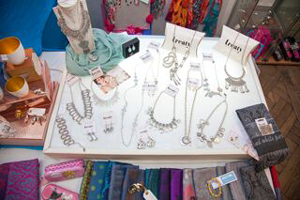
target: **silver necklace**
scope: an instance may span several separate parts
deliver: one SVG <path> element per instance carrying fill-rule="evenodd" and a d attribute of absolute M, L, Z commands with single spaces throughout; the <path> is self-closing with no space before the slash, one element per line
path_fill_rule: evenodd
<path fill-rule="evenodd" d="M 195 92 L 193 97 L 192 106 L 191 108 L 189 120 L 189 124 L 187 126 L 187 93 L 189 86 L 189 81 L 190 72 L 192 71 L 191 69 L 188 71 L 186 83 L 185 94 L 185 116 L 184 120 L 185 129 L 185 133 L 181 140 L 181 142 L 183 145 L 187 145 L 191 143 L 190 132 L 191 128 L 191 124 L 193 115 L 194 107 L 198 92 L 203 86 L 203 77 L 201 69 L 199 68 L 200 73 L 201 75 L 201 79 L 200 86 L 199 86 L 195 88 Z"/>
<path fill-rule="evenodd" d="M 214 66 L 215 78 L 216 76 L 217 84 L 218 86 L 217 91 L 214 91 L 210 89 L 208 79 L 206 76 L 205 69 L 204 61 L 205 57 L 204 53 L 203 55 L 203 59 L 202 62 L 204 78 L 204 89 L 206 92 L 205 96 L 208 97 L 212 98 L 212 97 L 216 95 L 221 96 L 222 96 L 221 93 L 223 91 L 221 87 L 220 86 L 217 73 L 215 62 L 211 54 L 210 58 Z"/>
<path fill-rule="evenodd" d="M 156 74 L 154 72 L 154 68 L 153 64 L 155 63 L 154 60 L 152 60 L 150 66 L 147 71 L 144 82 L 144 86 L 146 91 L 147 91 L 148 96 L 154 96 L 156 92 L 158 89 L 158 84 L 159 68 L 160 55 L 158 50 L 156 48 L 156 51 L 158 55 L 157 67 Z M 151 72 L 153 80 L 154 81 L 148 81 L 148 74 L 151 67 Z"/>
<path fill-rule="evenodd" d="M 176 49 L 174 39 L 173 41 L 172 47 L 171 50 L 165 58 L 164 56 L 163 62 L 163 66 L 166 68 L 171 68 L 169 74 L 170 72 L 170 80 L 174 82 L 175 85 L 180 85 L 181 80 L 177 73 L 178 69 L 182 68 L 190 53 L 190 49 L 196 33 L 196 31 L 195 31 L 187 51 L 184 54 L 184 56 L 179 65 L 178 64 L 177 56 L 176 53 Z M 173 40 L 175 36 L 176 29 L 176 25 L 174 25 Z M 171 67 L 174 65 L 174 66 L 172 69 Z"/>
<path fill-rule="evenodd" d="M 80 81 L 79 85 L 81 90 L 81 94 L 83 102 L 84 108 L 84 116 L 81 115 L 76 108 L 74 103 L 74 99 L 71 85 L 70 88 L 70 90 L 72 102 L 68 103 L 67 104 L 66 108 L 68 111 L 73 120 L 74 120 L 79 124 L 81 125 L 83 121 L 84 118 L 91 119 L 93 114 L 93 109 L 90 94 L 90 90 L 85 87 Z M 83 90 L 82 91 L 81 85 L 86 88 Z"/>
<path fill-rule="evenodd" d="M 127 147 L 131 144 L 133 137 L 134 134 L 138 125 L 138 119 L 144 105 L 144 86 L 142 89 L 141 106 L 139 110 L 135 116 L 134 120 L 132 124 L 132 126 L 130 138 L 128 142 L 127 143 L 125 142 L 124 133 L 123 129 L 124 129 L 125 114 L 127 110 L 128 105 L 127 96 L 128 91 L 129 91 L 137 87 L 138 85 L 138 80 L 136 72 L 136 69 L 139 64 L 135 67 L 134 81 L 134 85 L 130 87 L 125 91 L 124 96 L 124 101 L 125 103 L 121 111 L 121 136 L 123 145 Z"/>
<path fill-rule="evenodd" d="M 63 142 L 64 145 L 69 146 L 76 144 L 78 144 L 83 150 L 84 152 L 85 150 L 85 148 L 79 143 L 75 142 L 75 141 L 71 136 L 69 132 L 66 124 L 66 120 L 62 117 L 56 117 L 56 120 L 55 120 L 57 124 L 57 126 L 59 130 L 60 137 Z"/>
<path fill-rule="evenodd" d="M 84 9 L 83 4 L 80 0 L 77 1 L 80 1 L 80 8 L 81 12 L 80 15 L 78 11 L 77 10 L 77 14 L 82 16 L 80 27 L 78 30 L 74 30 L 69 27 L 68 26 L 62 13 L 61 8 L 62 7 L 58 6 L 58 13 L 60 17 L 59 16 L 58 22 L 60 26 L 63 33 L 67 36 L 68 36 L 79 39 L 80 40 L 79 45 L 83 50 L 84 54 L 86 54 L 90 52 L 89 45 L 88 47 L 89 43 L 86 39 L 85 41 L 84 38 L 87 33 L 90 26 L 90 20 L 89 16 L 88 11 Z M 78 9 L 78 5 L 76 4 L 77 9 Z"/>
<path fill-rule="evenodd" d="M 204 119 L 200 119 L 198 125 L 198 129 L 197 136 L 201 142 L 206 142 L 207 145 L 212 148 L 213 147 L 213 143 L 219 143 L 222 137 L 224 136 L 225 128 L 222 127 L 226 117 L 228 109 L 228 104 L 226 99 L 226 94 L 224 94 L 224 100 L 221 101 L 211 112 L 205 120 Z M 217 109 L 221 107 L 222 104 L 226 105 L 225 106 L 225 110 L 222 119 L 220 123 L 217 131 L 215 135 L 209 138 L 203 133 L 205 127 L 209 125 L 210 124 L 209 121 L 212 116 L 216 111 Z"/>
<path fill-rule="evenodd" d="M 147 111 L 147 113 L 149 116 L 150 117 L 148 121 L 146 122 L 150 125 L 151 129 L 153 127 L 159 130 L 160 133 L 169 132 L 175 130 L 180 122 L 181 121 L 175 118 L 176 112 L 176 95 L 173 96 L 173 116 L 170 122 L 168 123 L 162 123 L 155 119 L 154 115 L 158 100 L 159 100 L 163 93 L 167 93 L 164 91 L 162 91 L 157 98 L 154 103 L 153 107 L 149 107 Z"/>
<path fill-rule="evenodd" d="M 93 86 L 93 81 L 91 81 L 91 89 L 93 93 L 93 98 L 95 102 L 96 105 L 105 106 L 105 107 L 110 106 L 111 106 L 117 103 L 119 99 L 119 95 L 118 88 L 117 86 L 114 91 L 112 91 L 110 92 L 114 92 L 110 99 L 101 99 L 95 92 Z"/>
<path fill-rule="evenodd" d="M 248 37 L 242 57 L 241 61 L 242 71 L 242 75 L 238 77 L 234 77 L 229 74 L 227 70 L 227 63 L 229 59 L 233 48 L 231 48 L 228 56 L 224 66 L 224 70 L 227 76 L 228 76 L 225 80 L 225 88 L 228 89 L 231 87 L 231 91 L 236 92 L 242 91 L 240 92 L 242 93 L 249 92 L 249 90 L 247 86 L 245 81 L 243 79 L 246 73 L 245 69 L 243 66 L 243 61 L 245 52 L 250 38 Z M 240 33 L 238 33 L 233 43 L 234 45 Z"/>

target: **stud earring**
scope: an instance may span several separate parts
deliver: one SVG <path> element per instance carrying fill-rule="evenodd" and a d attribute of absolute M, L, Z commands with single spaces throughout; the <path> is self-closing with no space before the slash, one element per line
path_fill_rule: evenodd
<path fill-rule="evenodd" d="M 133 53 L 135 50 L 135 46 L 133 44 L 132 49 Z"/>
<path fill-rule="evenodd" d="M 129 53 L 133 52 L 132 51 L 131 47 L 129 47 L 128 50 Z"/>

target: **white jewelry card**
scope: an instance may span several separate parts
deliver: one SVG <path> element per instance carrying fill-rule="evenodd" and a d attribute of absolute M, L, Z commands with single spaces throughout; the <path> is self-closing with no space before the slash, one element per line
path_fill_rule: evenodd
<path fill-rule="evenodd" d="M 165 34 L 165 38 L 161 48 L 169 51 L 173 48 L 173 42 L 176 48 L 176 53 L 179 53 L 184 55 L 189 48 L 190 48 L 190 52 L 189 56 L 197 58 L 198 57 L 197 53 L 198 49 L 198 47 L 201 41 L 205 34 L 206 33 L 196 31 L 178 26 L 170 23 L 166 23 Z"/>
<path fill-rule="evenodd" d="M 230 59 L 235 61 L 239 63 L 243 63 L 245 66 L 247 62 L 250 54 L 257 46 L 259 42 L 253 39 L 234 30 L 224 25 L 223 24 L 222 34 L 220 39 L 216 45 L 213 48 Z"/>

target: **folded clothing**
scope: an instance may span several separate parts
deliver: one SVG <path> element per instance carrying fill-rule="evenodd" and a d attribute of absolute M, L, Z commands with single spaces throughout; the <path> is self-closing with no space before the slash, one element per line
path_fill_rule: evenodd
<path fill-rule="evenodd" d="M 283 136 L 280 131 L 275 121 L 272 117 L 264 104 L 259 104 L 247 107 L 242 109 L 236 110 L 236 112 L 253 145 L 257 152 L 259 157 L 259 161 L 254 161 L 256 166 L 256 171 L 259 172 L 266 168 L 280 163 L 287 157 L 288 153 L 288 148 L 285 141 Z M 264 123 L 259 125 L 262 121 Z"/>
<path fill-rule="evenodd" d="M 243 185 L 246 196 L 246 199 L 251 200 L 276 200 L 276 198 L 270 185 L 266 175 L 264 171 L 258 172 L 257 173 L 254 166 L 252 166 L 241 167 L 240 172 L 241 178 L 243 182 Z"/>
<path fill-rule="evenodd" d="M 121 200 L 144 200 L 142 193 L 143 192 L 136 192 L 132 194 L 129 192 L 129 188 L 130 188 L 132 184 L 139 183 L 143 185 L 145 185 L 144 181 L 145 171 L 140 169 L 132 168 L 128 168 L 126 171 L 126 172 L 123 184 L 122 195 Z"/>
<path fill-rule="evenodd" d="M 39 163 L 38 159 L 29 160 L 2 164 L 0 164 L 0 196 L 2 200 L 11 199 L 34 200 L 39 200 Z"/>

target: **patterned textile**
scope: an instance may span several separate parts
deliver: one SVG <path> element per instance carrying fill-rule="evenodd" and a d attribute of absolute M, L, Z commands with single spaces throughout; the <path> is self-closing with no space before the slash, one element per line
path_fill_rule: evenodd
<path fill-rule="evenodd" d="M 255 171 L 255 167 L 253 166 L 249 166 L 245 167 L 241 167 L 240 171 L 243 182 L 244 189 L 248 200 L 275 200 L 276 198 L 270 185 L 266 175 L 264 171 L 258 172 Z"/>
<path fill-rule="evenodd" d="M 108 163 L 109 162 L 100 161 L 98 162 L 93 162 L 93 167 L 91 172 L 91 176 L 89 186 L 88 199 L 100 199 L 100 196 L 99 191 L 101 191 L 103 187 L 105 172 L 106 167 L 107 169 Z"/>
<path fill-rule="evenodd" d="M 252 143 L 258 154 L 259 158 L 259 162 L 255 163 L 257 172 L 261 171 L 266 168 L 280 163 L 287 157 L 288 153 L 288 148 L 284 139 L 284 137 L 281 133 L 278 126 L 273 118 L 270 114 L 265 105 L 261 103 L 262 104 L 257 104 L 252 106 L 246 107 L 242 109 L 236 110 L 236 112 L 246 131 Z M 265 120 L 268 125 L 260 125 L 258 126 L 256 121 L 260 120 Z"/>
<path fill-rule="evenodd" d="M 16 199 L 25 200 L 39 200 L 39 163 L 38 159 L 33 159 L 35 160 L 30 160 L 8 163 L 0 165 L 0 193 L 1 199 L 10 200 Z"/>
<path fill-rule="evenodd" d="M 194 199 L 196 198 L 193 182 L 193 169 L 184 169 L 183 172 L 183 200 L 189 200 Z"/>

